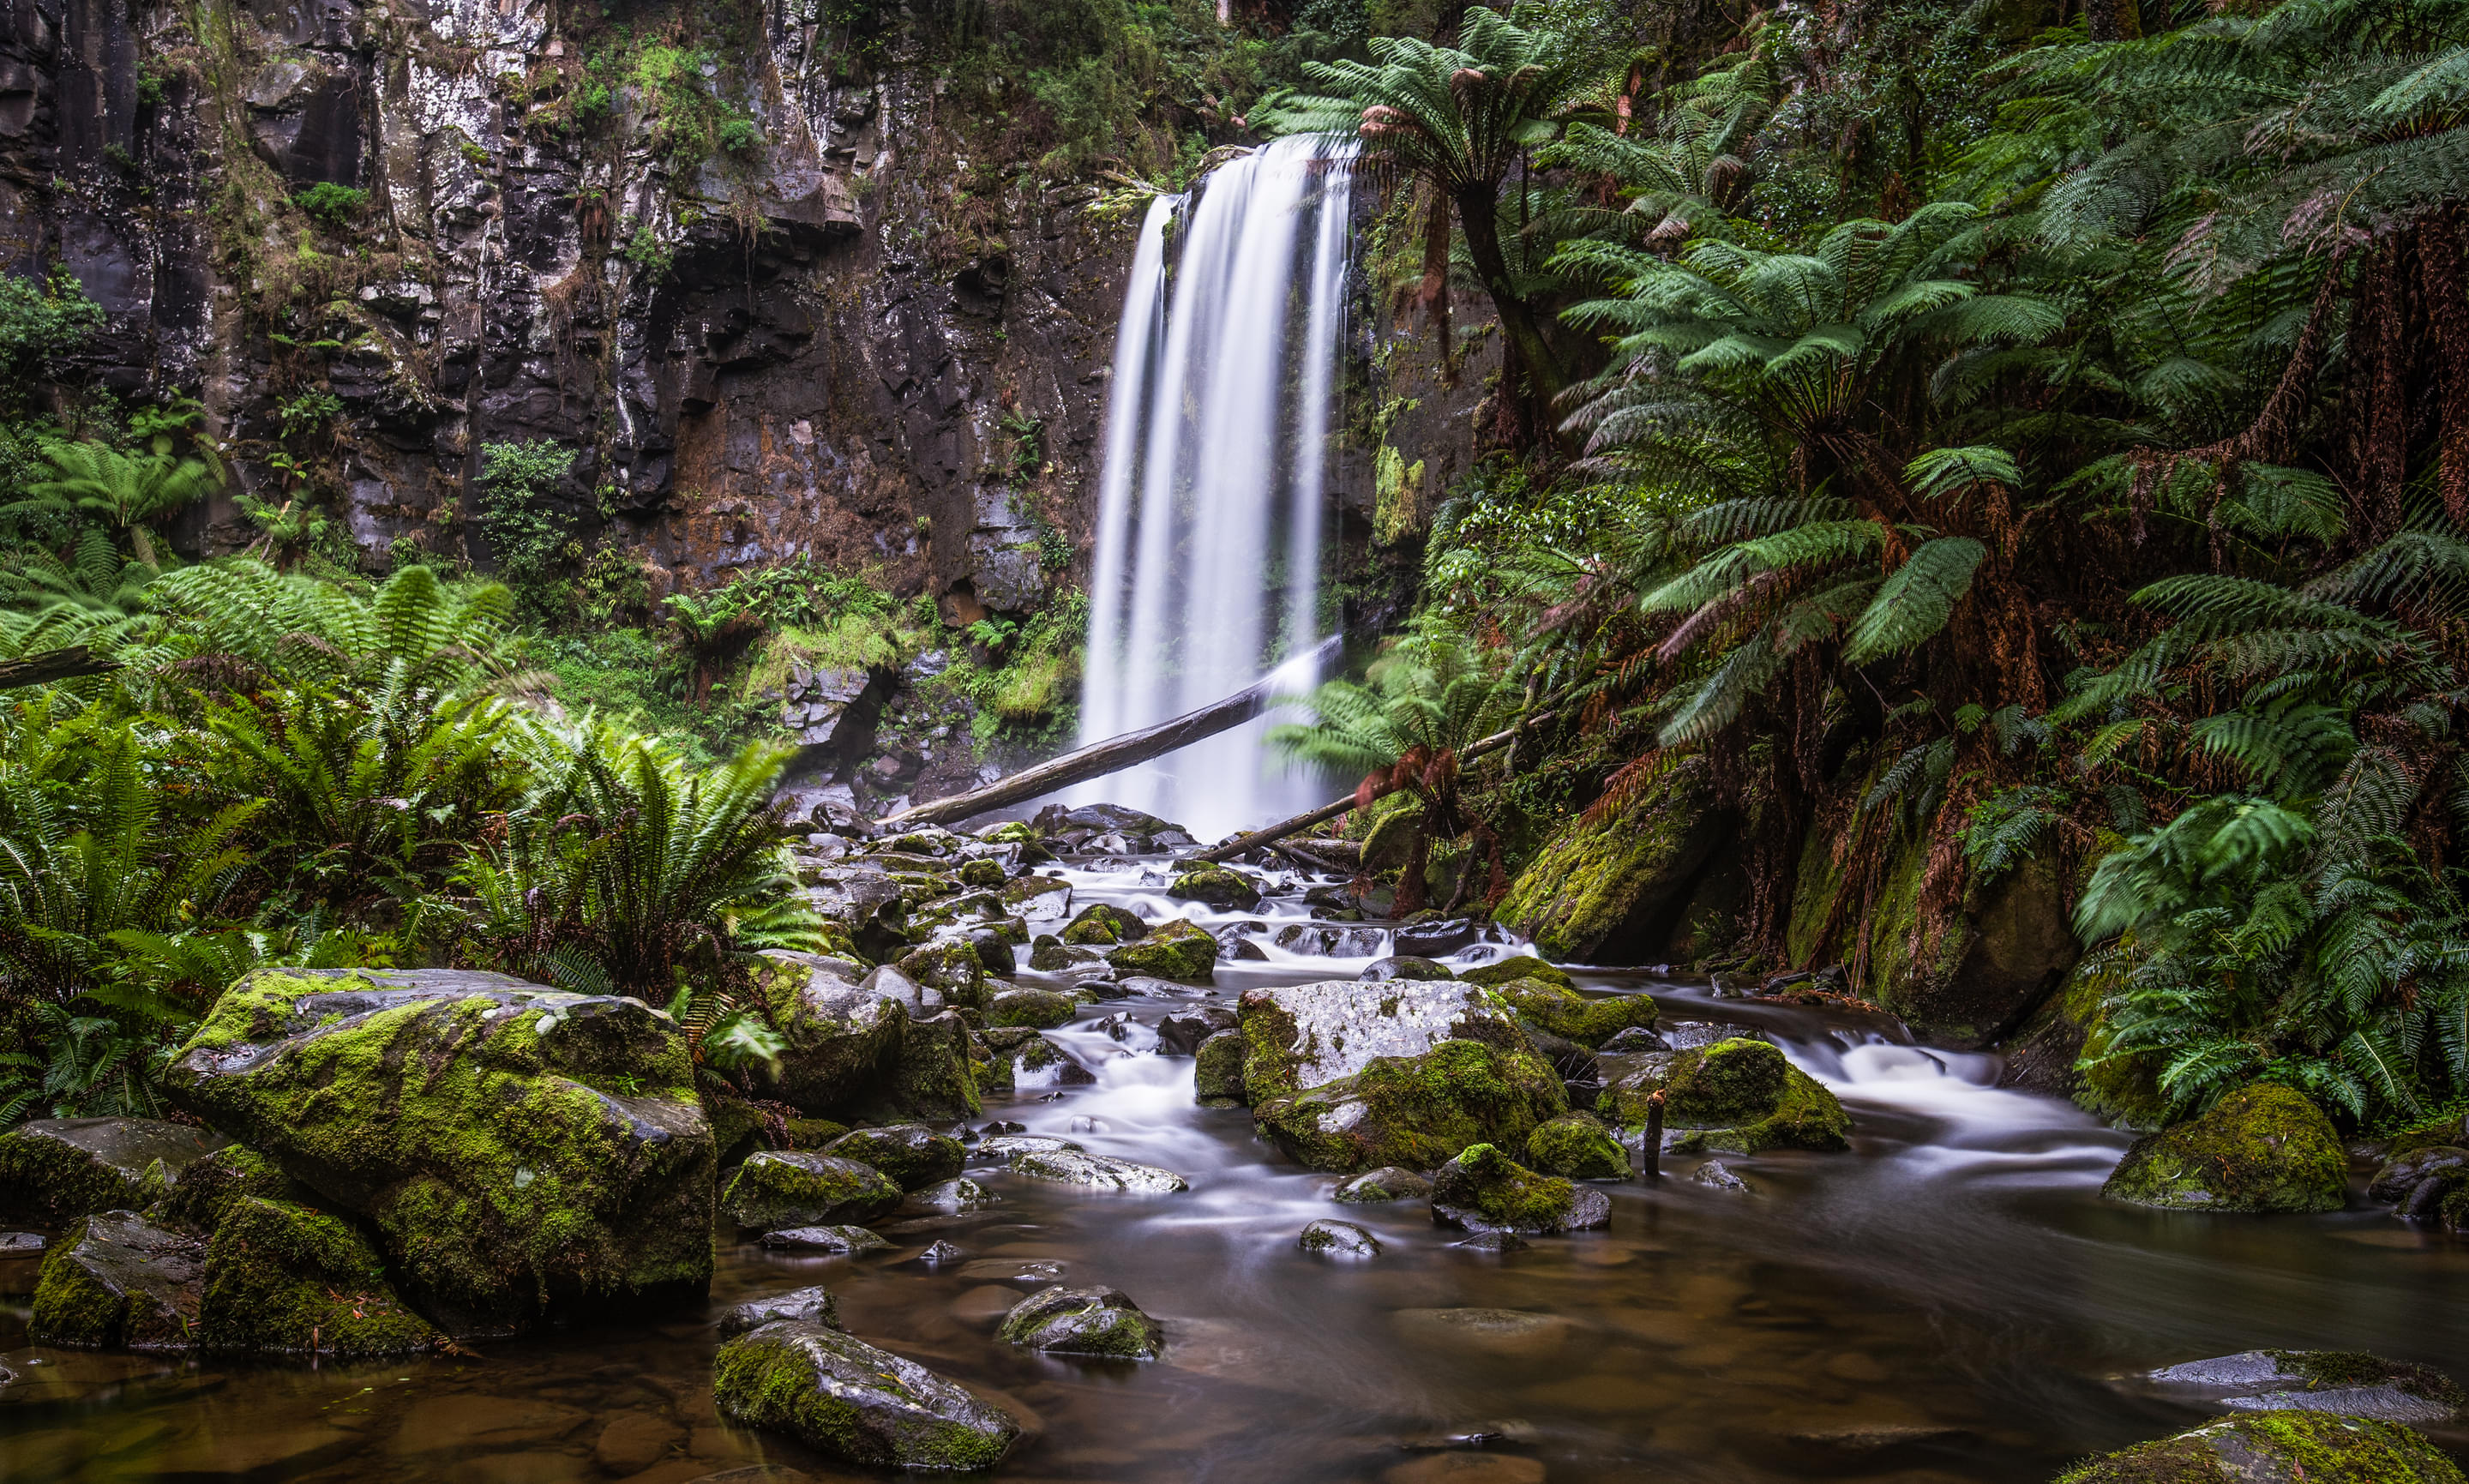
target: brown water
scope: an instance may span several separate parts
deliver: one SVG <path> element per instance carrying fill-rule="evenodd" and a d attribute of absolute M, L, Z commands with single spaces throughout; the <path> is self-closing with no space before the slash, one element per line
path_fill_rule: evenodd
<path fill-rule="evenodd" d="M 2071 1458 L 2170 1431 L 2200 1415 L 2141 1396 L 2115 1376 L 2252 1346 L 2361 1348 L 2469 1372 L 2469 1248 L 2365 1208 L 2322 1217 L 2248 1218 L 2160 1214 L 2100 1201 L 2095 1188 L 2127 1141 L 2060 1101 L 1994 1089 L 1991 1061 L 1894 1045 L 1817 1017 L 1758 1009 L 1758 1020 L 1843 1097 L 1857 1123 L 1854 1152 L 1731 1161 L 1756 1190 L 1727 1194 L 1686 1180 L 1696 1160 L 1672 1159 L 1662 1184 L 1612 1186 L 1612 1226 L 1497 1257 L 1458 1249 L 1413 1206 L 1338 1207 L 1325 1198 L 1333 1178 L 1300 1171 L 1253 1137 L 1246 1113 L 1193 1108 L 1190 1061 L 1150 1055 L 1144 1029 L 1056 1032 L 1100 1080 L 1057 1096 L 1027 1092 L 987 1113 L 1184 1172 L 1193 1189 L 1165 1198 L 1099 1194 L 973 1170 L 1005 1203 L 989 1212 L 890 1225 L 897 1249 L 856 1260 L 783 1258 L 750 1245 L 724 1249 L 707 1317 L 666 1315 L 412 1363 L 245 1368 L 30 1350 L 22 1330 L 33 1264 L 0 1264 L 0 1361 L 35 1380 L 0 1392 L 0 1480 L 681 1481 L 764 1461 L 829 1479 L 855 1477 L 786 1442 L 723 1424 L 709 1402 L 713 1318 L 739 1299 L 819 1282 L 835 1289 L 849 1330 L 990 1392 L 1032 1425 L 1001 1478 L 1489 1484 L 1650 1479 L 2044 1480 Z M 1015 1353 L 991 1338 L 1000 1312 L 1038 1282 L 1009 1276 L 1030 1259 L 1123 1290 L 1165 1323 L 1169 1348 L 1157 1364 L 1081 1364 Z M 1320 1216 L 1359 1221 L 1387 1244 L 1377 1259 L 1333 1262 L 1298 1251 L 1296 1232 Z M 1255 984 L 1352 974 L 1359 960 L 1221 965 L 1219 1002 Z M 1668 1021 L 1751 1013 L 1687 986 L 1656 985 Z M 1079 878 L 1103 895 L 1166 911 L 1129 875 Z M 937 1237 L 961 1246 L 967 1261 L 929 1270 L 914 1257 Z M 1100 1009 L 1152 1022 L 1175 1002 L 1142 999 Z"/>

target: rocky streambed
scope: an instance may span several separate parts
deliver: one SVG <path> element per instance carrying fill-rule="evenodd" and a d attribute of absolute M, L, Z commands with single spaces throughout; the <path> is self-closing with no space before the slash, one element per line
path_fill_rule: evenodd
<path fill-rule="evenodd" d="M 791 1049 L 770 1103 L 685 1118 L 656 1071 L 669 1053 L 657 1019 L 497 984 L 299 1015 L 277 985 L 190 1068 L 223 1075 L 216 1136 L 173 1148 L 130 1137 L 64 1204 L 139 1210 L 176 1250 L 128 1261 L 189 1263 L 196 1306 L 87 1348 L 35 1342 L 42 1254 L 0 1255 L 0 1475 L 12 1480 L 177 1478 L 789 1480 L 883 1476 L 849 1459 L 996 1465 L 1005 1478 L 1460 1481 L 1810 1478 L 2046 1480 L 2084 1456 L 2172 1436 L 2249 1401 L 2373 1390 L 2388 1378 L 2303 1376 L 2278 1360 L 2154 1380 L 2159 1368 L 2251 1352 L 2358 1351 L 2459 1371 L 2469 1321 L 2469 1250 L 2361 1196 L 2332 1212 L 2256 1218 L 2143 1208 L 2099 1194 L 2131 1142 L 2059 1101 L 1996 1087 L 1994 1062 L 1905 1044 L 1891 1024 L 1839 1009 L 1715 999 L 1701 986 L 1536 964 L 1476 924 L 1364 922 L 1336 881 L 1260 865 L 1209 877 L 1171 867 L 1181 841 L 1104 816 L 991 840 L 813 841 L 805 871 L 864 956 L 893 966 L 788 960 L 766 992 Z M 372 1013 L 404 1016 L 406 1053 L 496 1044 L 503 1054 L 451 1088 L 459 1119 L 503 1148 L 404 1191 L 361 1190 L 401 1124 L 306 1101 L 278 1127 L 283 1077 L 313 1090 L 337 1026 Z M 2387 1421 L 2461 1449 L 2449 1403 L 2386 1387 Z M 708 1180 L 723 1213 L 704 1277 L 670 1201 Z M 525 1194 L 582 1168 L 626 1171 L 554 1206 L 593 1219 L 524 1223 Z M 310 1194 L 242 1157 L 256 1143 L 321 1152 Z M 1643 1100 L 1662 1093 L 1661 1181 L 1628 1175 Z M 18 1224 L 48 1239 L 150 1241 L 59 1209 Z M 559 1108 L 578 1131 L 626 1129 L 610 1156 L 560 1164 Z M 2180 1449 L 2296 1447 L 2252 1421 Z M 882 1393 L 837 1413 L 812 1406 L 818 1375 Z M 420 1240 L 464 1219 L 496 1262 Z M 544 1040 L 491 1041 L 551 1015 Z M 371 1353 L 338 1357 L 334 1324 Z"/>

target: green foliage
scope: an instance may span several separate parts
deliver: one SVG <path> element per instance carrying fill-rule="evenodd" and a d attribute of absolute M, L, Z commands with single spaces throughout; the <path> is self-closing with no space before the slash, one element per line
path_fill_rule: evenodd
<path fill-rule="evenodd" d="M 338 230 L 345 229 L 361 217 L 369 204 L 370 197 L 367 191 L 329 182 L 317 182 L 292 194 L 291 202 L 305 213 L 328 226 Z"/>
<path fill-rule="evenodd" d="M 0 368 L 14 378 L 31 378 L 61 359 L 76 355 L 105 319 L 104 313 L 65 268 L 56 268 L 48 280 L 12 274 L 0 275 Z"/>
<path fill-rule="evenodd" d="M 553 622 L 560 614 L 567 589 L 564 574 L 583 554 L 574 535 L 577 518 L 553 502 L 558 486 L 573 466 L 577 453 L 545 439 L 521 442 L 487 444 L 483 446 L 479 521 L 501 576 L 532 614 Z"/>

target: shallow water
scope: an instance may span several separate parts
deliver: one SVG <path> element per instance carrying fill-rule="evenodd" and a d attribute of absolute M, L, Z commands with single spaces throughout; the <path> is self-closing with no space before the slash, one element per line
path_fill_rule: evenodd
<path fill-rule="evenodd" d="M 1771 1030 L 1854 1113 L 1855 1151 L 1725 1160 L 1754 1190 L 1731 1194 L 1688 1180 L 1697 1159 L 1668 1157 L 1662 1183 L 1611 1186 L 1612 1226 L 1498 1257 L 1456 1249 L 1417 1205 L 1340 1207 L 1325 1198 L 1335 1178 L 1301 1171 L 1253 1136 L 1247 1113 L 1194 1108 L 1190 1060 L 1156 1056 L 1146 1026 L 1184 1002 L 1148 998 L 1099 1006 L 1056 1037 L 1098 1076 L 1095 1086 L 992 1101 L 987 1114 L 1183 1172 L 1193 1189 L 1162 1198 L 1093 1194 L 974 1169 L 1004 1200 L 991 1212 L 886 1223 L 898 1248 L 851 1261 L 725 1248 L 706 1316 L 667 1314 L 418 1363 L 246 1369 L 27 1350 L 22 1326 L 33 1264 L 1 1264 L 0 1364 L 51 1380 L 0 1392 L 0 1480 L 679 1481 L 766 1460 L 829 1479 L 859 1476 L 716 1418 L 707 1388 L 717 1313 L 741 1298 L 819 1282 L 835 1288 L 848 1329 L 1000 1397 L 1035 1429 L 999 1473 L 1003 1479 L 1380 1481 L 1395 1484 L 1767 1479 L 2044 1480 L 2071 1458 L 2163 1433 L 2199 1417 L 2112 1379 L 2178 1360 L 2258 1346 L 2357 1348 L 2469 1371 L 2469 1248 L 2365 1208 L 2316 1218 L 2168 1215 L 2101 1201 L 2096 1188 L 2128 1141 L 2063 1101 L 1995 1088 L 1995 1060 L 1894 1043 L 1858 1019 L 1715 1001 L 1700 988 L 1580 971 L 1581 983 L 1655 997 L 1667 1021 L 1727 1018 Z M 1002 1310 L 1039 1284 L 1012 1274 L 1031 1259 L 1124 1290 L 1167 1326 L 1166 1357 L 1151 1365 L 1066 1363 L 1013 1352 L 991 1339 Z M 1270 948 L 1270 962 L 1219 965 L 1216 1003 L 1253 985 L 1353 975 L 1366 961 L 1300 958 Z M 1369 1226 L 1387 1247 L 1372 1260 L 1328 1260 L 1299 1251 L 1295 1234 L 1321 1216 Z M 1134 869 L 1073 874 L 1081 894 L 1228 921 L 1155 894 Z M 940 1237 L 967 1259 L 930 1270 L 915 1256 Z M 1119 1039 L 1092 1023 L 1130 1012 Z"/>

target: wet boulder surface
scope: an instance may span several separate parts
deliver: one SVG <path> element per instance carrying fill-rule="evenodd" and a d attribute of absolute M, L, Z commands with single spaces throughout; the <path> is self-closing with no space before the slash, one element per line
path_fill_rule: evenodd
<path fill-rule="evenodd" d="M 833 1458 L 868 1467 L 957 1472 L 988 1469 L 1001 1462 L 1021 1430 L 1014 1418 L 926 1367 L 818 1322 L 780 1319 L 723 1344 L 713 1365 L 713 1396 L 722 1414 L 742 1424 L 785 1433 Z"/>
<path fill-rule="evenodd" d="M 798 1151 L 761 1151 L 746 1159 L 720 1192 L 719 1206 L 740 1227 L 758 1231 L 867 1222 L 897 1208 L 903 1196 L 900 1186 L 871 1165 L 825 1153 Z"/>
<path fill-rule="evenodd" d="M 816 1285 L 741 1303 L 723 1313 L 718 1330 L 724 1341 L 781 1320 L 808 1323 L 834 1330 L 843 1329 L 836 1297 L 826 1288 Z"/>
<path fill-rule="evenodd" d="M 1057 1285 L 1029 1295 L 1004 1316 L 997 1337 L 1019 1348 L 1052 1354 L 1106 1359 L 1143 1360 L 1158 1358 L 1163 1343 L 1164 1328 L 1119 1290 L 1107 1287 L 1074 1288 Z"/>
<path fill-rule="evenodd" d="M 31 1120 L 0 1134 L 0 1214 L 58 1222 L 95 1212 L 141 1208 L 169 1193 L 191 1165 L 231 1143 L 228 1138 L 207 1129 L 158 1120 L 126 1117 Z"/>
<path fill-rule="evenodd" d="M 1642 1056 L 1642 1067 L 1603 1091 L 1597 1111 L 1629 1128 L 1647 1123 L 1649 1100 L 1658 1092 L 1664 1096 L 1666 1151 L 1755 1154 L 1773 1148 L 1836 1152 L 1849 1148 L 1850 1119 L 1835 1095 L 1791 1064 L 1779 1049 L 1764 1040 L 1736 1035 L 1696 1049 Z"/>
<path fill-rule="evenodd" d="M 2101 1189 L 2111 1199 L 2168 1209 L 2266 1214 L 2335 1211 L 2346 1204 L 2347 1159 L 2335 1127 L 2319 1107 L 2293 1088 L 2260 1083 L 2231 1092 L 2200 1117 L 2143 1137 L 2133 1146 Z"/>
<path fill-rule="evenodd" d="M 71 1226 L 45 1255 L 28 1327 L 33 1337 L 48 1345 L 180 1352 L 194 1347 L 205 1275 L 206 1244 L 194 1235 L 161 1225 L 132 1211 L 93 1214 Z"/>
<path fill-rule="evenodd" d="M 2439 1447 L 2408 1427 L 2368 1418 L 2312 1411 L 2283 1410 L 2225 1417 L 2169 1438 L 2134 1447 L 2084 1463 L 2062 1473 L 2055 1484 L 2189 1484 L 2218 1480 L 2232 1484 L 2461 1484 L 2463 1474 Z"/>
<path fill-rule="evenodd" d="M 904 1191 L 917 1190 L 958 1177 L 964 1163 L 965 1149 L 958 1139 L 918 1123 L 852 1130 L 826 1145 L 820 1153 L 865 1164 L 885 1174 Z"/>
<path fill-rule="evenodd" d="M 710 1278 L 715 1147 L 680 1028 L 636 1000 L 561 993 L 499 975 L 460 971 L 258 971 L 228 989 L 167 1073 L 167 1087 L 183 1107 L 241 1137 L 322 1200 L 366 1223 L 396 1278 L 424 1311 L 453 1333 L 504 1333 L 536 1321 L 552 1304 L 701 1291 Z"/>
<path fill-rule="evenodd" d="M 1606 1225 L 1610 1215 L 1610 1201 L 1601 1191 L 1521 1166 L 1494 1146 L 1479 1143 L 1441 1167 L 1434 1177 L 1430 1200 L 1434 1222 L 1474 1232 L 1554 1233 L 1591 1229 Z"/>

